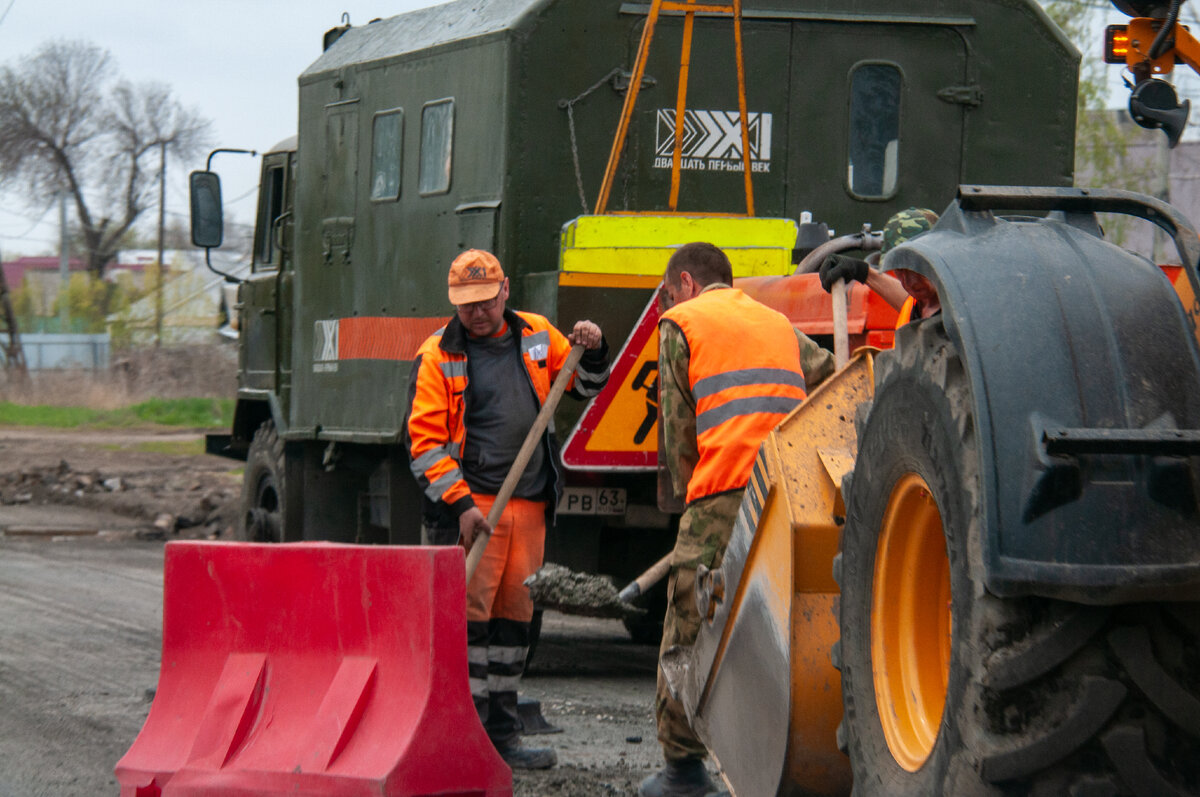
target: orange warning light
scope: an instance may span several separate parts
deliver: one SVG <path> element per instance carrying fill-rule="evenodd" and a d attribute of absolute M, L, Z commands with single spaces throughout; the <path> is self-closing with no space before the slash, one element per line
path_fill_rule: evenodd
<path fill-rule="evenodd" d="M 1128 29 L 1127 25 L 1108 25 L 1105 30 L 1104 62 L 1111 64 L 1126 64 L 1130 45 Z"/>

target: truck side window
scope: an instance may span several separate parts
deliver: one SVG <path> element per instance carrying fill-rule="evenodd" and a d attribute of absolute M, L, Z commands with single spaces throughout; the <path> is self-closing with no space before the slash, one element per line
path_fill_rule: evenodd
<path fill-rule="evenodd" d="M 370 197 L 372 201 L 393 201 L 399 198 L 401 187 L 401 177 L 403 122 L 403 109 L 395 109 L 379 112 L 375 115 L 373 123 L 373 134 Z"/>
<path fill-rule="evenodd" d="M 283 165 L 268 167 L 263 177 L 261 189 L 263 195 L 260 199 L 260 217 L 256 226 L 256 237 L 254 271 L 262 271 L 277 268 L 279 264 L 275 260 L 275 252 L 274 248 L 275 234 L 274 221 L 283 213 L 284 189 L 284 172 Z"/>
<path fill-rule="evenodd" d="M 454 117 L 454 98 L 449 98 L 428 103 L 422 108 L 422 116 L 419 185 L 419 194 L 426 195 L 446 192 L 450 189 Z"/>
<path fill-rule="evenodd" d="M 891 63 L 868 63 L 855 66 L 851 79 L 848 160 L 848 186 L 851 193 L 864 198 L 885 198 L 894 194 L 897 187 L 899 152 L 900 108 L 902 81 L 900 69 Z"/>

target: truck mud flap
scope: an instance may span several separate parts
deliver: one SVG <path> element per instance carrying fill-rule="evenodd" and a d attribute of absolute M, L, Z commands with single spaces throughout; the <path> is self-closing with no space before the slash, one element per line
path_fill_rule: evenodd
<path fill-rule="evenodd" d="M 122 795 L 327 794 L 511 796 L 511 772 L 491 745 L 473 707 L 468 686 L 463 552 L 459 548 L 357 546 L 326 543 L 268 544 L 171 542 L 165 556 L 162 661 L 156 697 L 141 732 L 115 768 Z"/>

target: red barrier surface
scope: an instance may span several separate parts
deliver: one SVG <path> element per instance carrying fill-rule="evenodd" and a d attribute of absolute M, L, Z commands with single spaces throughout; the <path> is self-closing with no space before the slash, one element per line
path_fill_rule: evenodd
<path fill-rule="evenodd" d="M 308 543 L 267 545 L 238 543 L 174 542 L 166 545 L 162 661 L 156 696 L 142 731 L 115 768 L 123 797 L 296 794 L 497 797 L 512 795 L 511 773 L 489 741 L 473 707 L 468 685 L 463 551 L 458 547 L 390 547 Z"/>

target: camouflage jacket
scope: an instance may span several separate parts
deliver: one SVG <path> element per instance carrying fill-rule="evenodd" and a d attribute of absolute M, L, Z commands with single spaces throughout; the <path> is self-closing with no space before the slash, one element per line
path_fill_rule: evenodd
<path fill-rule="evenodd" d="M 692 472 L 699 459 L 696 430 L 696 402 L 691 390 L 688 375 L 690 354 L 686 340 L 678 327 L 673 324 L 662 324 L 659 329 L 659 399 L 662 416 L 662 430 L 663 448 L 660 459 L 668 465 L 675 494 L 685 496 Z M 833 353 L 822 348 L 801 331 L 795 330 L 800 349 L 801 366 L 805 377 L 806 388 L 809 392 L 832 374 L 835 370 Z M 705 291 L 731 287 L 722 283 L 706 286 Z"/>

